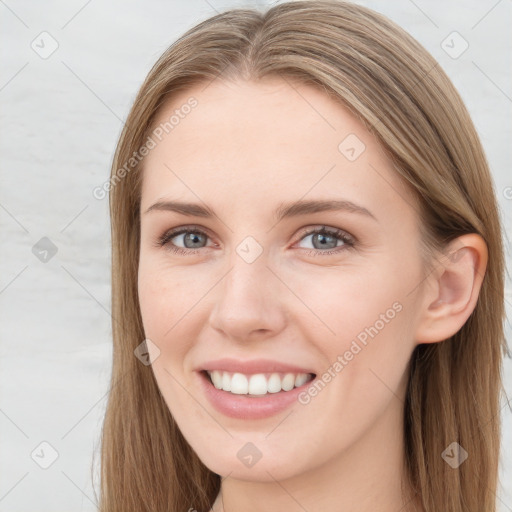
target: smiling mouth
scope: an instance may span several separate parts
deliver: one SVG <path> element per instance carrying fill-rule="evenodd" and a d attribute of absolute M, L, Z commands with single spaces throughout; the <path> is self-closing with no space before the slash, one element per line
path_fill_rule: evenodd
<path fill-rule="evenodd" d="M 289 372 L 285 373 L 277 372 L 268 373 L 246 374 L 235 372 L 230 372 L 221 370 L 205 371 L 201 371 L 215 388 L 235 395 L 239 395 L 251 397 L 257 397 L 268 396 L 272 394 L 282 394 L 310 383 L 317 376 L 312 373 L 297 373 Z"/>

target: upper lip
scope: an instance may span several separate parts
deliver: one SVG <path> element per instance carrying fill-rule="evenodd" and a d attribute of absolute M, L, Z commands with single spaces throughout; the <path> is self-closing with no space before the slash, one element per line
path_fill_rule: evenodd
<path fill-rule="evenodd" d="M 273 360 L 265 359 L 239 360 L 228 358 L 224 358 L 206 362 L 199 367 L 197 371 L 211 371 L 215 370 L 246 374 L 269 373 L 275 372 L 282 373 L 296 373 L 315 374 L 309 369 Z"/>

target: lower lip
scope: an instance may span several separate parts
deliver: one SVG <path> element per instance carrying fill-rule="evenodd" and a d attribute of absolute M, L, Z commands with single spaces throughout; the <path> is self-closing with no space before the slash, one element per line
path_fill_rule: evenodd
<path fill-rule="evenodd" d="M 255 419 L 260 419 L 270 417 L 286 409 L 298 400 L 298 395 L 308 387 L 312 383 L 314 379 L 304 384 L 289 391 L 283 391 L 276 393 L 270 393 L 262 396 L 256 397 L 245 395 L 238 395 L 218 389 L 214 386 L 205 372 L 198 372 L 201 381 L 201 385 L 208 399 L 215 409 L 221 413 L 229 417 L 248 420 Z"/>

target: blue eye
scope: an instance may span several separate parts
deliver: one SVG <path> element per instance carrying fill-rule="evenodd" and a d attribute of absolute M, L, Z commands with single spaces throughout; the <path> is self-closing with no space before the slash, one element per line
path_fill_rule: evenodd
<path fill-rule="evenodd" d="M 356 240 L 353 236 L 342 230 L 323 226 L 303 232 L 299 242 L 308 237 L 312 237 L 313 249 L 308 252 L 308 255 L 328 255 L 335 254 L 347 249 L 355 246 Z M 205 248 L 201 244 L 206 243 L 210 236 L 202 230 L 194 227 L 184 228 L 179 228 L 165 232 L 157 241 L 157 246 L 161 247 L 165 247 L 172 252 L 183 255 L 189 255 L 198 253 L 200 249 Z M 171 240 L 181 237 L 181 242 L 185 247 L 178 246 Z"/>
<path fill-rule="evenodd" d="M 201 238 L 205 239 L 209 238 L 207 234 L 200 230 L 195 228 L 178 228 L 178 229 L 169 231 L 159 238 L 158 243 L 159 246 L 164 246 L 173 252 L 180 254 L 195 254 L 200 247 L 194 247 L 200 242 Z M 185 245 L 189 244 L 191 246 L 182 248 L 171 242 L 172 239 L 182 236 L 182 240 Z"/>
<path fill-rule="evenodd" d="M 322 227 L 307 232 L 301 239 L 302 240 L 308 237 L 312 237 L 311 240 L 314 250 L 310 251 L 307 255 L 329 255 L 334 254 L 352 247 L 355 245 L 355 238 L 344 231 L 337 229 Z M 339 241 L 343 243 L 341 245 L 337 245 Z"/>

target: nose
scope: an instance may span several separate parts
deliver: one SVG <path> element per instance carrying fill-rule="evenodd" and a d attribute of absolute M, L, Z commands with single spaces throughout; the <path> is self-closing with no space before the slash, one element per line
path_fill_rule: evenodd
<path fill-rule="evenodd" d="M 212 309 L 209 320 L 211 327 L 220 332 L 226 337 L 236 341 L 243 341 L 256 338 L 267 338 L 275 336 L 285 328 L 286 322 L 286 316 L 285 305 L 282 300 L 283 286 L 273 272 L 267 266 L 267 260 L 262 256 L 255 261 L 249 264 L 237 255 L 233 260 L 231 268 L 216 288 L 215 304 Z"/>

